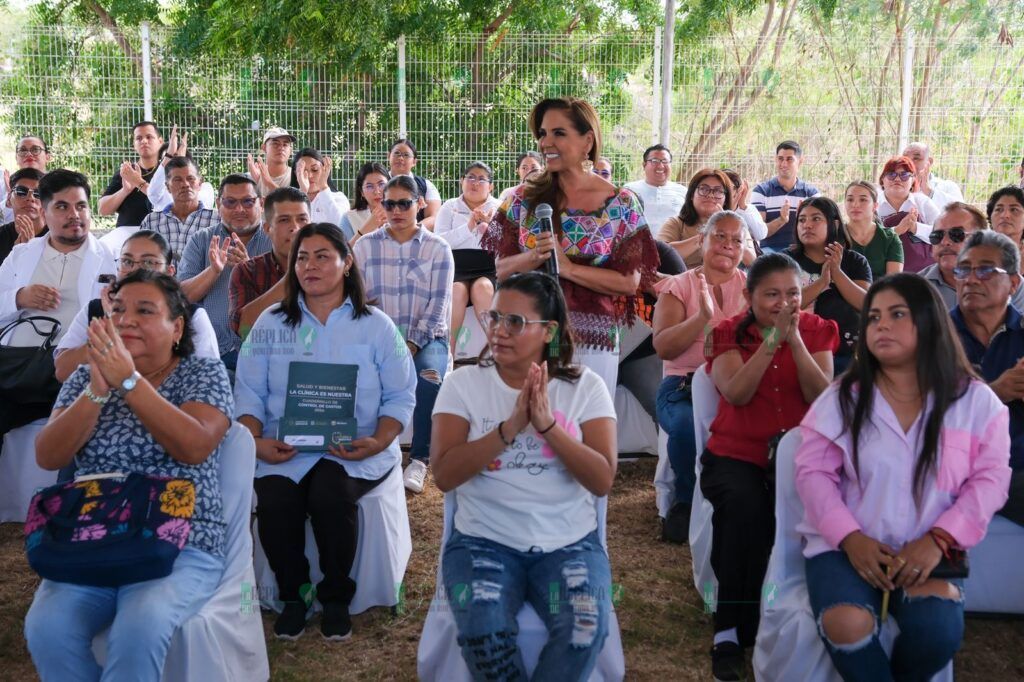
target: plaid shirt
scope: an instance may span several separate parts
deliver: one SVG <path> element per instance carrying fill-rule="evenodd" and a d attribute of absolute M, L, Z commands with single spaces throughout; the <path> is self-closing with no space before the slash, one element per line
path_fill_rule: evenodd
<path fill-rule="evenodd" d="M 188 216 L 184 222 L 178 219 L 171 211 L 172 205 L 161 211 L 155 211 L 146 216 L 141 223 L 141 229 L 147 229 L 155 231 L 166 239 L 172 251 L 172 258 L 176 263 L 181 258 L 189 238 L 194 232 L 216 225 L 219 221 L 219 217 L 215 210 L 204 208 L 200 202 L 200 208 Z"/>
<path fill-rule="evenodd" d="M 229 290 L 229 322 L 233 331 L 243 337 L 247 336 L 249 329 L 240 332 L 240 317 L 243 308 L 257 298 L 265 293 L 282 279 L 285 273 L 278 263 L 272 250 L 235 267 L 231 275 Z"/>
<path fill-rule="evenodd" d="M 421 348 L 432 340 L 441 339 L 448 343 L 452 291 L 454 276 L 454 262 L 450 246 L 441 238 L 419 226 L 413 238 L 401 245 L 392 237 L 389 229 L 377 230 L 361 238 L 354 246 L 354 255 L 366 285 L 368 298 L 377 299 L 379 307 L 391 318 L 405 338 Z"/>

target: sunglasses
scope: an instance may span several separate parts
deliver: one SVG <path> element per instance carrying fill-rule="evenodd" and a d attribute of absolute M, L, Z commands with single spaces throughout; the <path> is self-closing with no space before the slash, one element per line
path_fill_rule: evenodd
<path fill-rule="evenodd" d="M 383 207 L 387 211 L 400 210 L 405 211 L 410 209 L 416 202 L 411 199 L 392 200 L 386 199 L 381 202 Z"/>
<path fill-rule="evenodd" d="M 953 272 L 954 278 L 958 281 L 966 281 L 973 271 L 975 276 L 978 280 L 985 281 L 989 280 L 996 274 L 1009 274 L 1007 270 L 996 266 L 987 265 L 973 267 L 969 266 L 957 266 L 953 268 Z"/>
<path fill-rule="evenodd" d="M 907 181 L 913 177 L 912 173 L 908 171 L 903 171 L 897 172 L 893 171 L 885 174 L 885 178 L 892 180 Z"/>
<path fill-rule="evenodd" d="M 240 205 L 246 209 L 251 209 L 257 204 L 258 198 L 253 197 L 243 199 L 223 198 L 221 200 L 221 205 L 227 209 L 232 210 L 236 208 Z"/>
<path fill-rule="evenodd" d="M 934 230 L 928 235 L 929 242 L 933 245 L 939 245 L 943 240 L 947 233 L 950 241 L 955 244 L 961 243 L 965 240 L 967 235 L 963 227 L 952 227 L 952 228 L 941 230 Z"/>
<path fill-rule="evenodd" d="M 522 316 L 517 314 L 503 314 L 494 310 L 489 310 L 480 314 L 479 318 L 482 326 L 486 329 L 492 331 L 496 329 L 499 325 L 509 334 L 513 336 L 521 335 L 525 331 L 527 324 L 546 324 L 550 320 L 529 320 Z"/>
<path fill-rule="evenodd" d="M 25 198 L 31 193 L 32 197 L 38 200 L 41 200 L 41 193 L 37 190 L 18 185 L 12 189 L 12 193 L 19 198 Z"/>

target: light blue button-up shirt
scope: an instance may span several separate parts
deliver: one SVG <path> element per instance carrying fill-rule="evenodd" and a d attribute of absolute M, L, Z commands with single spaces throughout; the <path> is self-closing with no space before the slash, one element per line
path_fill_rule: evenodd
<path fill-rule="evenodd" d="M 294 328 L 287 324 L 275 305 L 260 315 L 239 353 L 235 386 L 236 416 L 249 415 L 262 422 L 264 436 L 275 438 L 279 421 L 284 414 L 290 361 L 349 364 L 358 366 L 355 414 L 357 422 L 357 438 L 372 436 L 381 417 L 392 417 L 405 426 L 409 423 L 415 406 L 416 372 L 403 338 L 389 317 L 375 307 L 369 307 L 370 314 L 355 319 L 351 300 L 331 312 L 325 325 L 312 315 L 300 294 L 301 322 Z M 271 464 L 258 459 L 255 477 L 280 474 L 298 482 L 323 457 L 343 465 L 351 477 L 373 480 L 382 477 L 402 460 L 398 438 L 379 453 L 362 461 L 341 460 L 325 452 L 300 452 L 286 462 Z"/>

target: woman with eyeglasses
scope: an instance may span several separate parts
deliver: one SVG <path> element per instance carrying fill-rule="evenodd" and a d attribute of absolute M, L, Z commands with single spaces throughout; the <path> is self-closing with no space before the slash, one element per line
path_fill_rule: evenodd
<path fill-rule="evenodd" d="M 838 205 L 830 199 L 820 195 L 803 201 L 798 208 L 793 244 L 787 251 L 801 267 L 802 302 L 805 309 L 811 308 L 819 317 L 837 322 L 840 342 L 833 361 L 834 375 L 839 375 L 847 368 L 856 345 L 860 324 L 860 312 L 866 291 L 872 280 L 871 268 L 864 256 L 851 249 L 842 221 Z"/>
<path fill-rule="evenodd" d="M 351 209 L 344 215 L 339 225 L 351 245 L 363 236 L 372 232 L 387 224 L 387 216 L 382 204 L 384 197 L 384 191 L 391 176 L 390 172 L 381 164 L 374 162 L 363 164 L 357 175 L 355 185 L 354 202 Z"/>
<path fill-rule="evenodd" d="M 389 181 L 382 204 L 388 216 L 388 225 L 359 240 L 354 247 L 355 259 L 364 275 L 368 295 L 392 320 L 398 328 L 413 359 L 417 374 L 416 405 L 413 415 L 413 430 L 409 464 L 404 475 L 405 487 L 415 493 L 422 492 L 426 477 L 431 433 L 431 412 L 449 363 L 451 299 L 454 275 L 454 263 L 451 248 L 445 240 L 426 229 L 416 219 L 419 196 L 417 183 L 411 177 L 399 175 Z"/>
<path fill-rule="evenodd" d="M 884 225 L 892 228 L 903 244 L 905 271 L 916 273 L 933 263 L 928 242 L 928 235 L 939 213 L 938 209 L 931 199 L 917 191 L 916 169 L 912 160 L 905 156 L 892 157 L 884 166 L 879 179 L 883 191 L 877 212 Z"/>
<path fill-rule="evenodd" d="M 659 262 L 657 248 L 644 217 L 641 201 L 631 190 L 616 186 L 590 171 L 589 166 L 600 158 L 602 137 L 597 113 L 589 103 L 574 97 L 543 100 L 533 108 L 528 124 L 547 162 L 544 172 L 533 176 L 511 193 L 496 214 L 481 244 L 496 255 L 499 281 L 515 273 L 550 267 L 557 272 L 572 322 L 577 361 L 593 369 L 605 382 L 611 394 L 617 384 L 619 343 L 623 327 L 632 327 L 637 318 L 635 298 L 654 283 Z M 552 207 L 551 231 L 544 230 L 534 211 L 543 203 Z"/>
<path fill-rule="evenodd" d="M 682 257 L 688 269 L 699 267 L 701 263 L 701 229 L 712 215 L 734 205 L 733 184 L 725 173 L 717 169 L 705 168 L 696 172 L 687 187 L 686 197 L 678 215 L 667 220 L 660 229 L 657 236 L 658 240 L 670 244 Z"/>
<path fill-rule="evenodd" d="M 904 255 L 902 243 L 892 229 L 884 226 L 878 216 L 878 192 L 874 185 L 867 181 L 860 180 L 852 182 L 846 187 L 844 195 L 844 204 L 847 220 L 845 224 L 852 249 L 865 257 L 871 269 L 873 281 L 902 270 Z"/>
<path fill-rule="evenodd" d="M 453 495 L 457 505 L 451 534 L 442 552 L 442 577 L 456 625 L 462 654 L 474 680 L 493 679 L 496 670 L 502 679 L 528 679 L 517 641 L 517 612 L 528 601 L 547 627 L 549 635 L 531 679 L 542 680 L 586 680 L 593 669 L 608 632 L 611 576 L 609 560 L 598 531 L 597 500 L 610 492 L 617 467 L 615 413 L 610 394 L 594 371 L 573 365 L 574 337 L 569 313 L 559 285 L 545 274 L 517 272 L 500 282 L 490 309 L 480 316 L 489 340 L 478 365 L 459 368 L 446 379 L 434 409 L 434 439 L 431 445 L 431 459 L 438 488 Z"/>
<path fill-rule="evenodd" d="M 434 184 L 427 178 L 414 174 L 413 170 L 417 164 L 418 160 L 416 148 L 408 138 L 400 138 L 391 145 L 388 159 L 392 176 L 406 175 L 414 179 L 418 193 L 418 207 L 416 217 L 417 222 L 429 231 L 433 231 L 435 219 L 442 203 L 440 194 Z"/>
<path fill-rule="evenodd" d="M 54 351 L 55 377 L 63 383 L 81 365 L 86 365 L 89 361 L 87 342 L 89 325 L 92 320 L 109 316 L 111 301 L 98 298 L 92 300 L 78 312 Z M 140 230 L 131 235 L 123 244 L 118 261 L 118 280 L 139 269 L 174 275 L 175 267 L 172 262 L 170 248 L 161 234 L 150 230 Z M 220 358 L 215 331 L 205 309 L 190 303 L 192 337 L 195 355 L 199 357 Z M 104 297 L 108 296 L 109 287 L 102 292 Z"/>
<path fill-rule="evenodd" d="M 295 153 L 292 165 L 292 184 L 306 194 L 310 202 L 310 222 L 315 223 L 324 222 L 339 225 L 350 208 L 349 200 L 343 192 L 337 191 L 331 179 L 333 164 L 332 159 L 313 148 L 304 148 Z"/>
<path fill-rule="evenodd" d="M 490 306 L 496 274 L 493 254 L 481 248 L 480 241 L 501 203 L 492 196 L 492 170 L 487 164 L 477 161 L 467 166 L 463 174 L 461 195 L 445 202 L 438 213 L 434 229 L 435 233 L 450 244 L 454 259 L 455 271 L 452 295 L 452 329 L 451 348 L 454 355 L 468 304 L 472 303 L 475 312 L 485 310 Z"/>
<path fill-rule="evenodd" d="M 519 184 L 526 182 L 527 178 L 544 170 L 544 159 L 542 155 L 535 151 L 528 151 L 518 155 L 516 162 L 516 172 L 519 179 Z M 504 189 L 499 196 L 499 204 L 504 202 L 509 194 L 517 185 Z"/>

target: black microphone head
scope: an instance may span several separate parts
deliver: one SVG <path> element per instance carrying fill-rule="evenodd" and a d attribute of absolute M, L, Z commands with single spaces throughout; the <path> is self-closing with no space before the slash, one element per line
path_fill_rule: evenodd
<path fill-rule="evenodd" d="M 534 212 L 537 218 L 541 220 L 547 219 L 551 219 L 553 213 L 553 209 L 549 204 L 545 203 L 540 203 L 536 208 Z"/>

